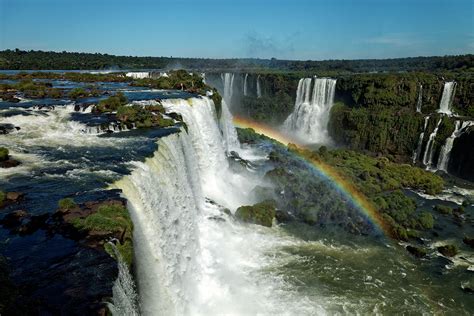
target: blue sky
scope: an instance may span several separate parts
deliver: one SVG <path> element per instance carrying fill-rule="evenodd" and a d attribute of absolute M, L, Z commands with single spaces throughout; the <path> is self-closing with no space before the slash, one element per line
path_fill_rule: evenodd
<path fill-rule="evenodd" d="M 225 58 L 230 57 L 250 57 L 288 59 L 341 59 L 403 57 L 474 53 L 474 0 L 247 0 L 81 0 L 0 0 L 0 49 L 13 48 L 42 50 L 96 52 L 124 55 Z"/>

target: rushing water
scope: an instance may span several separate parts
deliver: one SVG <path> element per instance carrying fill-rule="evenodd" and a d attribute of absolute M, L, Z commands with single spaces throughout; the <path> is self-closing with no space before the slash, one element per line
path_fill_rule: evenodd
<path fill-rule="evenodd" d="M 413 163 L 415 164 L 419 159 L 421 154 L 422 146 L 423 141 L 426 129 L 428 124 L 429 118 L 429 116 L 426 116 L 424 120 L 424 124 L 423 131 L 421 132 L 418 140 L 417 147 L 414 152 L 413 157 Z"/>
<path fill-rule="evenodd" d="M 438 111 L 439 113 L 448 114 L 448 115 L 452 114 L 451 107 L 454 98 L 456 86 L 456 82 L 452 81 L 450 82 L 445 82 L 443 90 L 442 97 L 440 101 L 440 106 Z"/>
<path fill-rule="evenodd" d="M 442 118 L 440 118 L 435 128 L 431 134 L 430 133 L 429 138 L 425 148 L 425 151 L 423 157 L 423 164 L 428 167 L 428 168 L 432 166 L 432 162 L 434 154 L 433 145 L 437 132 L 442 121 Z"/>
<path fill-rule="evenodd" d="M 329 115 L 334 99 L 336 80 L 327 78 L 304 78 L 299 81 L 298 85 L 294 111 L 284 122 L 283 127 L 285 132 L 296 137 L 303 143 L 315 143 L 324 144 L 330 142 L 327 126 L 329 121 Z M 313 90 L 311 92 L 311 85 L 314 80 Z"/>
<path fill-rule="evenodd" d="M 421 260 L 410 257 L 401 245 L 346 233 L 335 229 L 310 226 L 299 223 L 270 227 L 240 224 L 225 212 L 225 208 L 235 213 L 236 207 L 257 202 L 253 189 L 257 186 L 271 186 L 263 178 L 264 172 L 272 167 L 266 157 L 271 149 L 272 144 L 261 144 L 250 149 L 239 145 L 232 123 L 232 117 L 224 102 L 222 114 L 218 120 L 212 101 L 207 98 L 167 98 L 177 92 L 137 91 L 128 93 L 139 101 L 141 94 L 146 101 L 160 96 L 165 109 L 182 114 L 189 131 L 182 129 L 128 131 L 109 135 L 88 131 L 88 124 L 96 122 L 93 113 L 75 111 L 70 101 L 49 110 L 34 109 L 28 101 L 13 108 L 7 103 L 0 111 L 0 123 L 11 123 L 22 128 L 8 135 L 0 135 L 0 146 L 11 147 L 13 156 L 24 163 L 20 167 L 2 170 L 0 183 L 4 189 L 23 191 L 28 195 L 27 207 L 32 213 L 55 209 L 57 200 L 70 194 L 81 192 L 76 198 L 79 203 L 109 185 L 122 189 L 134 223 L 135 276 L 138 284 L 139 304 L 128 272 L 122 265 L 114 290 L 112 310 L 115 314 L 134 314 L 138 309 L 144 315 L 276 315 L 434 313 L 471 314 L 474 304 L 459 286 L 469 280 L 465 269 L 474 263 L 473 255 L 460 243 L 461 253 L 451 260 L 437 254 L 435 247 L 463 234 L 472 234 L 472 225 L 459 226 L 446 220 L 442 230 L 449 233 L 446 239 L 431 237 L 424 241 L 430 250 L 429 259 Z M 40 232 L 27 239 L 12 236 L 4 251 L 15 267 L 22 267 L 12 272 L 16 280 L 41 272 L 35 266 L 51 266 L 70 246 L 67 239 L 49 240 Z M 235 162 L 226 155 L 232 149 L 255 164 L 255 170 L 233 168 Z M 300 81 L 297 103 L 311 103 L 319 89 L 311 96 L 309 79 Z M 421 209 L 431 209 L 433 203 L 442 203 L 417 197 Z M 8 233 L 0 228 L 0 239 L 7 239 Z"/>

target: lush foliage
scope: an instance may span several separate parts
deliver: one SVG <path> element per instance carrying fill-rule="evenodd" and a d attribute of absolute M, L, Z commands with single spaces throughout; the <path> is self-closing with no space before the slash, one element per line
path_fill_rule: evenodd
<path fill-rule="evenodd" d="M 0 162 L 3 161 L 5 161 L 9 159 L 9 151 L 8 149 L 4 147 L 0 147 Z"/>
<path fill-rule="evenodd" d="M 271 200 L 267 200 L 262 202 L 255 204 L 251 206 L 242 206 L 237 209 L 235 213 L 235 217 L 243 222 L 256 224 L 264 226 L 271 227 L 273 219 L 275 216 L 275 202 Z"/>
<path fill-rule="evenodd" d="M 117 111 L 118 108 L 123 105 L 127 104 L 128 100 L 122 92 L 118 92 L 118 93 L 105 99 L 100 101 L 94 108 L 95 111 L 103 113 L 106 112 L 110 112 Z"/>
<path fill-rule="evenodd" d="M 64 198 L 58 201 L 58 205 L 59 209 L 64 211 L 73 209 L 74 208 L 78 206 L 72 198 Z"/>
<path fill-rule="evenodd" d="M 453 257 L 454 256 L 458 253 L 458 249 L 457 246 L 449 244 L 447 245 L 441 246 L 437 248 L 438 251 L 445 256 L 449 257 Z"/>

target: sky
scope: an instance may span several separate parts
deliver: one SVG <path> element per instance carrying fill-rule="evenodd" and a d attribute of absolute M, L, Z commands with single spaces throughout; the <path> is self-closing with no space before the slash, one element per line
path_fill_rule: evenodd
<path fill-rule="evenodd" d="M 307 60 L 339 59 L 382 58 L 465 54 L 474 52 L 474 0 L 276 0 L 61 0 L 0 0 L 0 49 L 12 49 L 95 52 L 119 55 L 225 58 L 269 58 Z"/>

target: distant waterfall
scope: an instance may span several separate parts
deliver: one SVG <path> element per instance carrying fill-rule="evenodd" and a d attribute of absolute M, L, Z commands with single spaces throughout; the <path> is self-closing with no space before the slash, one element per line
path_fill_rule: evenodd
<path fill-rule="evenodd" d="M 285 120 L 283 127 L 286 132 L 293 134 L 304 143 L 327 143 L 329 140 L 327 126 L 329 119 L 330 110 L 333 104 L 335 91 L 336 80 L 327 78 L 304 78 L 299 80 L 294 112 Z M 314 82 L 313 89 L 311 93 L 311 84 Z"/>
<path fill-rule="evenodd" d="M 229 110 L 225 100 L 223 100 L 221 106 L 222 109 L 220 118 L 219 123 L 220 128 L 222 132 L 225 145 L 226 149 L 228 153 L 232 151 L 238 151 L 240 148 L 240 143 L 239 143 L 236 130 L 233 124 L 233 117 Z"/>
<path fill-rule="evenodd" d="M 454 98 L 456 86 L 456 82 L 452 81 L 450 82 L 445 82 L 442 97 L 440 103 L 440 107 L 438 111 L 440 113 L 450 115 L 452 114 L 451 107 Z"/>
<path fill-rule="evenodd" d="M 423 140 L 428 123 L 429 119 L 429 116 L 426 116 L 425 118 L 423 131 L 420 134 L 416 150 L 415 151 L 413 157 L 413 162 L 414 164 L 419 160 L 421 153 L 422 146 Z"/>
<path fill-rule="evenodd" d="M 248 74 L 249 73 L 245 74 L 243 84 L 243 95 L 246 96 L 248 95 L 248 88 L 247 84 L 248 78 Z"/>
<path fill-rule="evenodd" d="M 451 136 L 446 139 L 445 143 L 442 147 L 440 151 L 440 155 L 437 168 L 446 172 L 448 168 L 450 158 L 450 154 L 453 147 L 454 141 L 457 137 L 459 137 L 466 128 L 474 124 L 474 122 L 470 121 L 466 121 L 462 123 L 459 121 L 455 121 L 455 129 L 451 135 Z"/>
<path fill-rule="evenodd" d="M 256 84 L 257 98 L 259 98 L 263 95 L 262 94 L 260 79 L 260 75 L 257 76 Z"/>
<path fill-rule="evenodd" d="M 224 93 L 223 97 L 225 101 L 226 101 L 228 105 L 231 105 L 232 98 L 234 89 L 233 91 L 234 79 L 235 75 L 232 73 L 224 73 L 226 74 L 221 74 L 222 83 L 224 88 Z"/>
<path fill-rule="evenodd" d="M 420 83 L 419 92 L 416 108 L 416 112 L 421 113 L 422 103 L 422 99 L 423 87 Z"/>
<path fill-rule="evenodd" d="M 428 142 L 427 142 L 423 158 L 423 164 L 429 168 L 432 164 L 432 160 L 434 155 L 433 144 L 435 138 L 440 125 L 442 121 L 442 118 L 440 118 L 433 132 L 430 134 Z"/>

